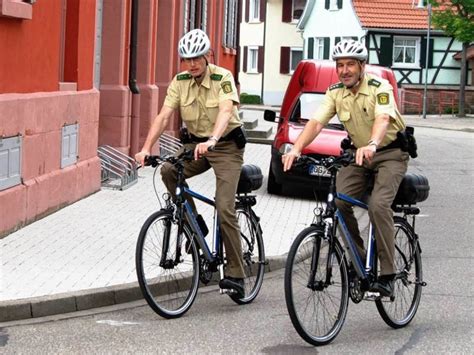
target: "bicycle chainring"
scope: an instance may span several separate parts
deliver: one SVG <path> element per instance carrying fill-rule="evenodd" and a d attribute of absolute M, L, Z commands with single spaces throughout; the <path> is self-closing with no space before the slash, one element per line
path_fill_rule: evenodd
<path fill-rule="evenodd" d="M 209 269 L 209 264 L 205 258 L 202 254 L 199 256 L 200 264 L 200 272 L 199 277 L 201 282 L 205 285 L 209 283 L 212 278 L 213 273 Z"/>
<path fill-rule="evenodd" d="M 349 294 L 352 301 L 356 304 L 360 303 L 363 299 L 364 295 L 364 293 L 361 289 L 361 284 L 360 279 L 356 276 L 350 279 L 349 288 Z"/>

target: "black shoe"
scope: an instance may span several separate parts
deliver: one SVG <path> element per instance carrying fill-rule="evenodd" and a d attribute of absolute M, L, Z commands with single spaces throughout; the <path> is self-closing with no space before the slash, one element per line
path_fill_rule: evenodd
<path fill-rule="evenodd" d="M 395 276 L 396 275 L 393 274 L 389 275 L 383 275 L 379 277 L 377 281 L 373 284 L 372 285 L 370 291 L 377 292 L 379 292 L 381 296 L 392 297 L 394 292 L 394 280 Z"/>
<path fill-rule="evenodd" d="M 220 280 L 219 285 L 220 289 L 229 289 L 234 291 L 235 296 L 239 298 L 243 298 L 245 297 L 244 286 L 244 279 L 242 278 L 235 278 L 228 276 L 227 275 L 224 279 Z"/>

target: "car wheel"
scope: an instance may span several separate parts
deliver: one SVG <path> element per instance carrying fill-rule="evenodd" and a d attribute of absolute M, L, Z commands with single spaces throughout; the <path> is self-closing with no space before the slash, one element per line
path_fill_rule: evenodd
<path fill-rule="evenodd" d="M 272 171 L 272 166 L 270 165 L 268 177 L 267 189 L 268 193 L 273 194 L 280 195 L 282 192 L 282 185 L 277 183 L 275 179 L 275 176 Z"/>

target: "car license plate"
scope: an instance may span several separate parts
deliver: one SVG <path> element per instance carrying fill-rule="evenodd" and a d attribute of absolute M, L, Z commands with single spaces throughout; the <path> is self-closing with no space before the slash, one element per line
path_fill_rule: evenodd
<path fill-rule="evenodd" d="M 310 165 L 309 168 L 309 174 L 313 176 L 318 176 L 329 177 L 330 175 L 329 171 L 323 166 L 319 165 Z"/>

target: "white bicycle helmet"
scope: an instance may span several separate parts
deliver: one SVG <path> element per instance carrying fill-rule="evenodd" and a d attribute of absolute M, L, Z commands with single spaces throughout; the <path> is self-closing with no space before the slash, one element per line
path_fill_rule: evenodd
<path fill-rule="evenodd" d="M 210 47 L 210 41 L 208 37 L 205 32 L 199 29 L 194 29 L 185 34 L 180 40 L 178 46 L 178 53 L 181 58 L 193 58 L 198 57 L 205 54 L 209 51 Z"/>
<path fill-rule="evenodd" d="M 337 43 L 333 50 L 332 59 L 335 60 L 342 58 L 354 58 L 361 61 L 366 61 L 368 56 L 367 48 L 361 43 L 357 41 L 352 40 L 343 40 Z"/>

